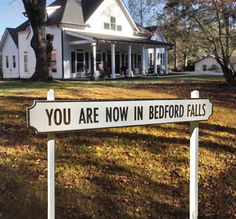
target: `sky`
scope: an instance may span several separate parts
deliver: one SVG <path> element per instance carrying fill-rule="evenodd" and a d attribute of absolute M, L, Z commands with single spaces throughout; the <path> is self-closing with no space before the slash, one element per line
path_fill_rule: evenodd
<path fill-rule="evenodd" d="M 18 26 L 26 20 L 26 19 L 22 13 L 25 11 L 23 5 L 22 0 L 0 0 L 0 39 L 3 34 L 6 27 L 9 27 L 14 28 Z M 53 2 L 55 0 L 47 0 L 47 4 L 49 4 Z"/>
<path fill-rule="evenodd" d="M 26 19 L 22 13 L 25 11 L 23 5 L 22 0 L 0 0 L 0 39 L 3 34 L 6 27 L 9 27 L 14 28 L 18 26 L 26 20 Z M 47 0 L 47 5 L 55 1 L 56 0 Z M 124 1 L 127 2 L 127 0 Z"/>

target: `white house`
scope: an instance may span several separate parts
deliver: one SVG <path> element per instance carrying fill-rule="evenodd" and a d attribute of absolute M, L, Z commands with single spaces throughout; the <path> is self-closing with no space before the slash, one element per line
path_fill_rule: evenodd
<path fill-rule="evenodd" d="M 54 78 L 63 79 L 67 79 L 89 77 L 108 77 L 115 78 L 119 75 L 125 75 L 131 77 L 136 74 L 147 74 L 149 69 L 153 69 L 153 73 L 159 72 L 168 74 L 168 49 L 170 46 L 166 41 L 161 33 L 154 28 L 143 28 L 135 23 L 122 0 L 57 0 L 47 7 L 46 33 L 54 35 L 52 58 L 52 72 Z M 18 37 L 18 43 L 13 44 L 14 40 L 10 38 L 11 34 L 4 34 L 1 43 L 1 49 L 3 57 L 3 72 L 4 78 L 13 77 L 26 78 L 30 78 L 34 72 L 35 68 L 35 56 L 30 44 L 32 33 L 29 23 L 27 21 L 14 30 Z"/>
<path fill-rule="evenodd" d="M 0 43 L 0 49 L 2 57 L 2 66 L 3 78 L 19 78 L 19 66 L 18 47 L 18 37 L 16 31 L 15 33 L 15 29 L 10 28 L 6 28 L 6 29 L 3 35 L 2 39 Z"/>
<path fill-rule="evenodd" d="M 198 72 L 208 71 L 217 72 L 222 72 L 221 67 L 213 55 L 209 55 L 201 59 L 195 63 L 195 71 Z M 234 69 L 236 70 L 236 57 L 231 57 L 230 61 Z"/>

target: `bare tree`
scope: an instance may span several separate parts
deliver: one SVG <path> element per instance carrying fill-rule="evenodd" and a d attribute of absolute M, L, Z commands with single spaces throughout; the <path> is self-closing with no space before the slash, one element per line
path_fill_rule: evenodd
<path fill-rule="evenodd" d="M 150 27 L 150 22 L 152 23 L 153 21 L 156 22 L 156 12 L 158 11 L 159 7 L 160 0 L 128 0 L 128 7 L 131 14 L 135 21 L 139 23 L 141 26 L 145 26 L 149 25 Z M 153 16 L 155 17 L 153 20 Z"/>
<path fill-rule="evenodd" d="M 42 81 L 47 81 L 51 79 L 50 63 L 51 55 L 53 48 L 52 46 L 53 36 L 48 34 L 46 37 L 45 30 L 46 8 L 46 0 L 22 0 L 26 13 L 27 16 L 32 29 L 33 35 L 32 39 L 31 40 L 31 46 L 33 49 L 35 53 L 36 59 L 36 66 L 35 71 L 31 79 L 33 80 Z"/>
<path fill-rule="evenodd" d="M 215 56 L 215 58 L 221 67 L 225 78 L 228 83 L 235 83 L 236 72 L 232 65 L 231 61 L 231 57 L 235 54 L 236 44 L 236 20 L 235 16 L 236 12 L 236 2 L 232 0 L 180 0 L 182 1 L 174 0 L 169 0 L 166 5 L 169 9 L 177 11 L 180 17 L 186 19 L 187 24 L 194 26 L 194 32 L 192 32 L 193 36 L 196 38 L 198 43 L 209 53 Z"/>

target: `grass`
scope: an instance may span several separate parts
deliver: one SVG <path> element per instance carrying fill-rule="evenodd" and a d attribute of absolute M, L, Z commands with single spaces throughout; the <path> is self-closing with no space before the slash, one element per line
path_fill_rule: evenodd
<path fill-rule="evenodd" d="M 200 123 L 199 172 L 199 218 L 236 218 L 236 212 L 236 158 L 236 122 L 235 118 L 236 112 L 235 106 L 236 88 L 225 84 L 220 80 L 204 82 L 198 78 L 190 82 L 180 77 L 178 81 L 168 80 L 127 80 L 100 82 L 69 82 L 59 81 L 48 83 L 16 82 L 0 82 L 0 218 L 9 219 L 35 218 L 39 219 L 47 217 L 47 156 L 46 147 L 47 139 L 45 135 L 37 135 L 26 127 L 25 108 L 31 106 L 34 99 L 46 99 L 46 95 L 49 88 L 56 89 L 56 99 L 115 99 L 186 98 L 190 97 L 190 90 L 199 89 L 201 97 L 211 99 L 214 105 L 214 114 L 209 121 Z M 150 126 L 84 131 L 56 135 L 56 219 L 79 218 L 129 218 L 188 218 L 189 170 L 189 125 L 184 123 Z"/>

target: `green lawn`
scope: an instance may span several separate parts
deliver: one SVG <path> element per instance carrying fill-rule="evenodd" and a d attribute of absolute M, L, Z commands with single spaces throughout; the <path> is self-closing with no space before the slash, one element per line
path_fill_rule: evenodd
<path fill-rule="evenodd" d="M 84 99 L 88 100 L 117 99 L 184 98 L 189 98 L 191 90 L 198 89 L 202 98 L 208 98 L 214 103 L 214 114 L 209 121 L 200 123 L 199 172 L 199 218 L 236 218 L 236 140 L 235 136 L 236 130 L 235 109 L 236 88 L 225 84 L 221 78 L 207 77 L 205 81 L 200 77 L 194 77 L 192 81 L 182 78 L 143 80 L 139 79 L 131 80 L 103 81 L 94 82 L 58 81 L 47 83 L 39 83 L 16 81 L 0 82 L 0 218 L 8 219 L 39 219 L 47 217 L 47 140 L 46 135 L 36 135 L 33 130 L 27 129 L 25 111 L 27 107 L 31 106 L 34 99 L 46 99 L 48 89 L 53 88 L 56 92 L 56 99 Z M 112 218 L 122 219 L 135 218 L 188 218 L 189 174 L 189 124 L 184 123 L 124 128 L 93 130 L 83 131 L 56 135 L 56 219 L 82 218 Z"/>

